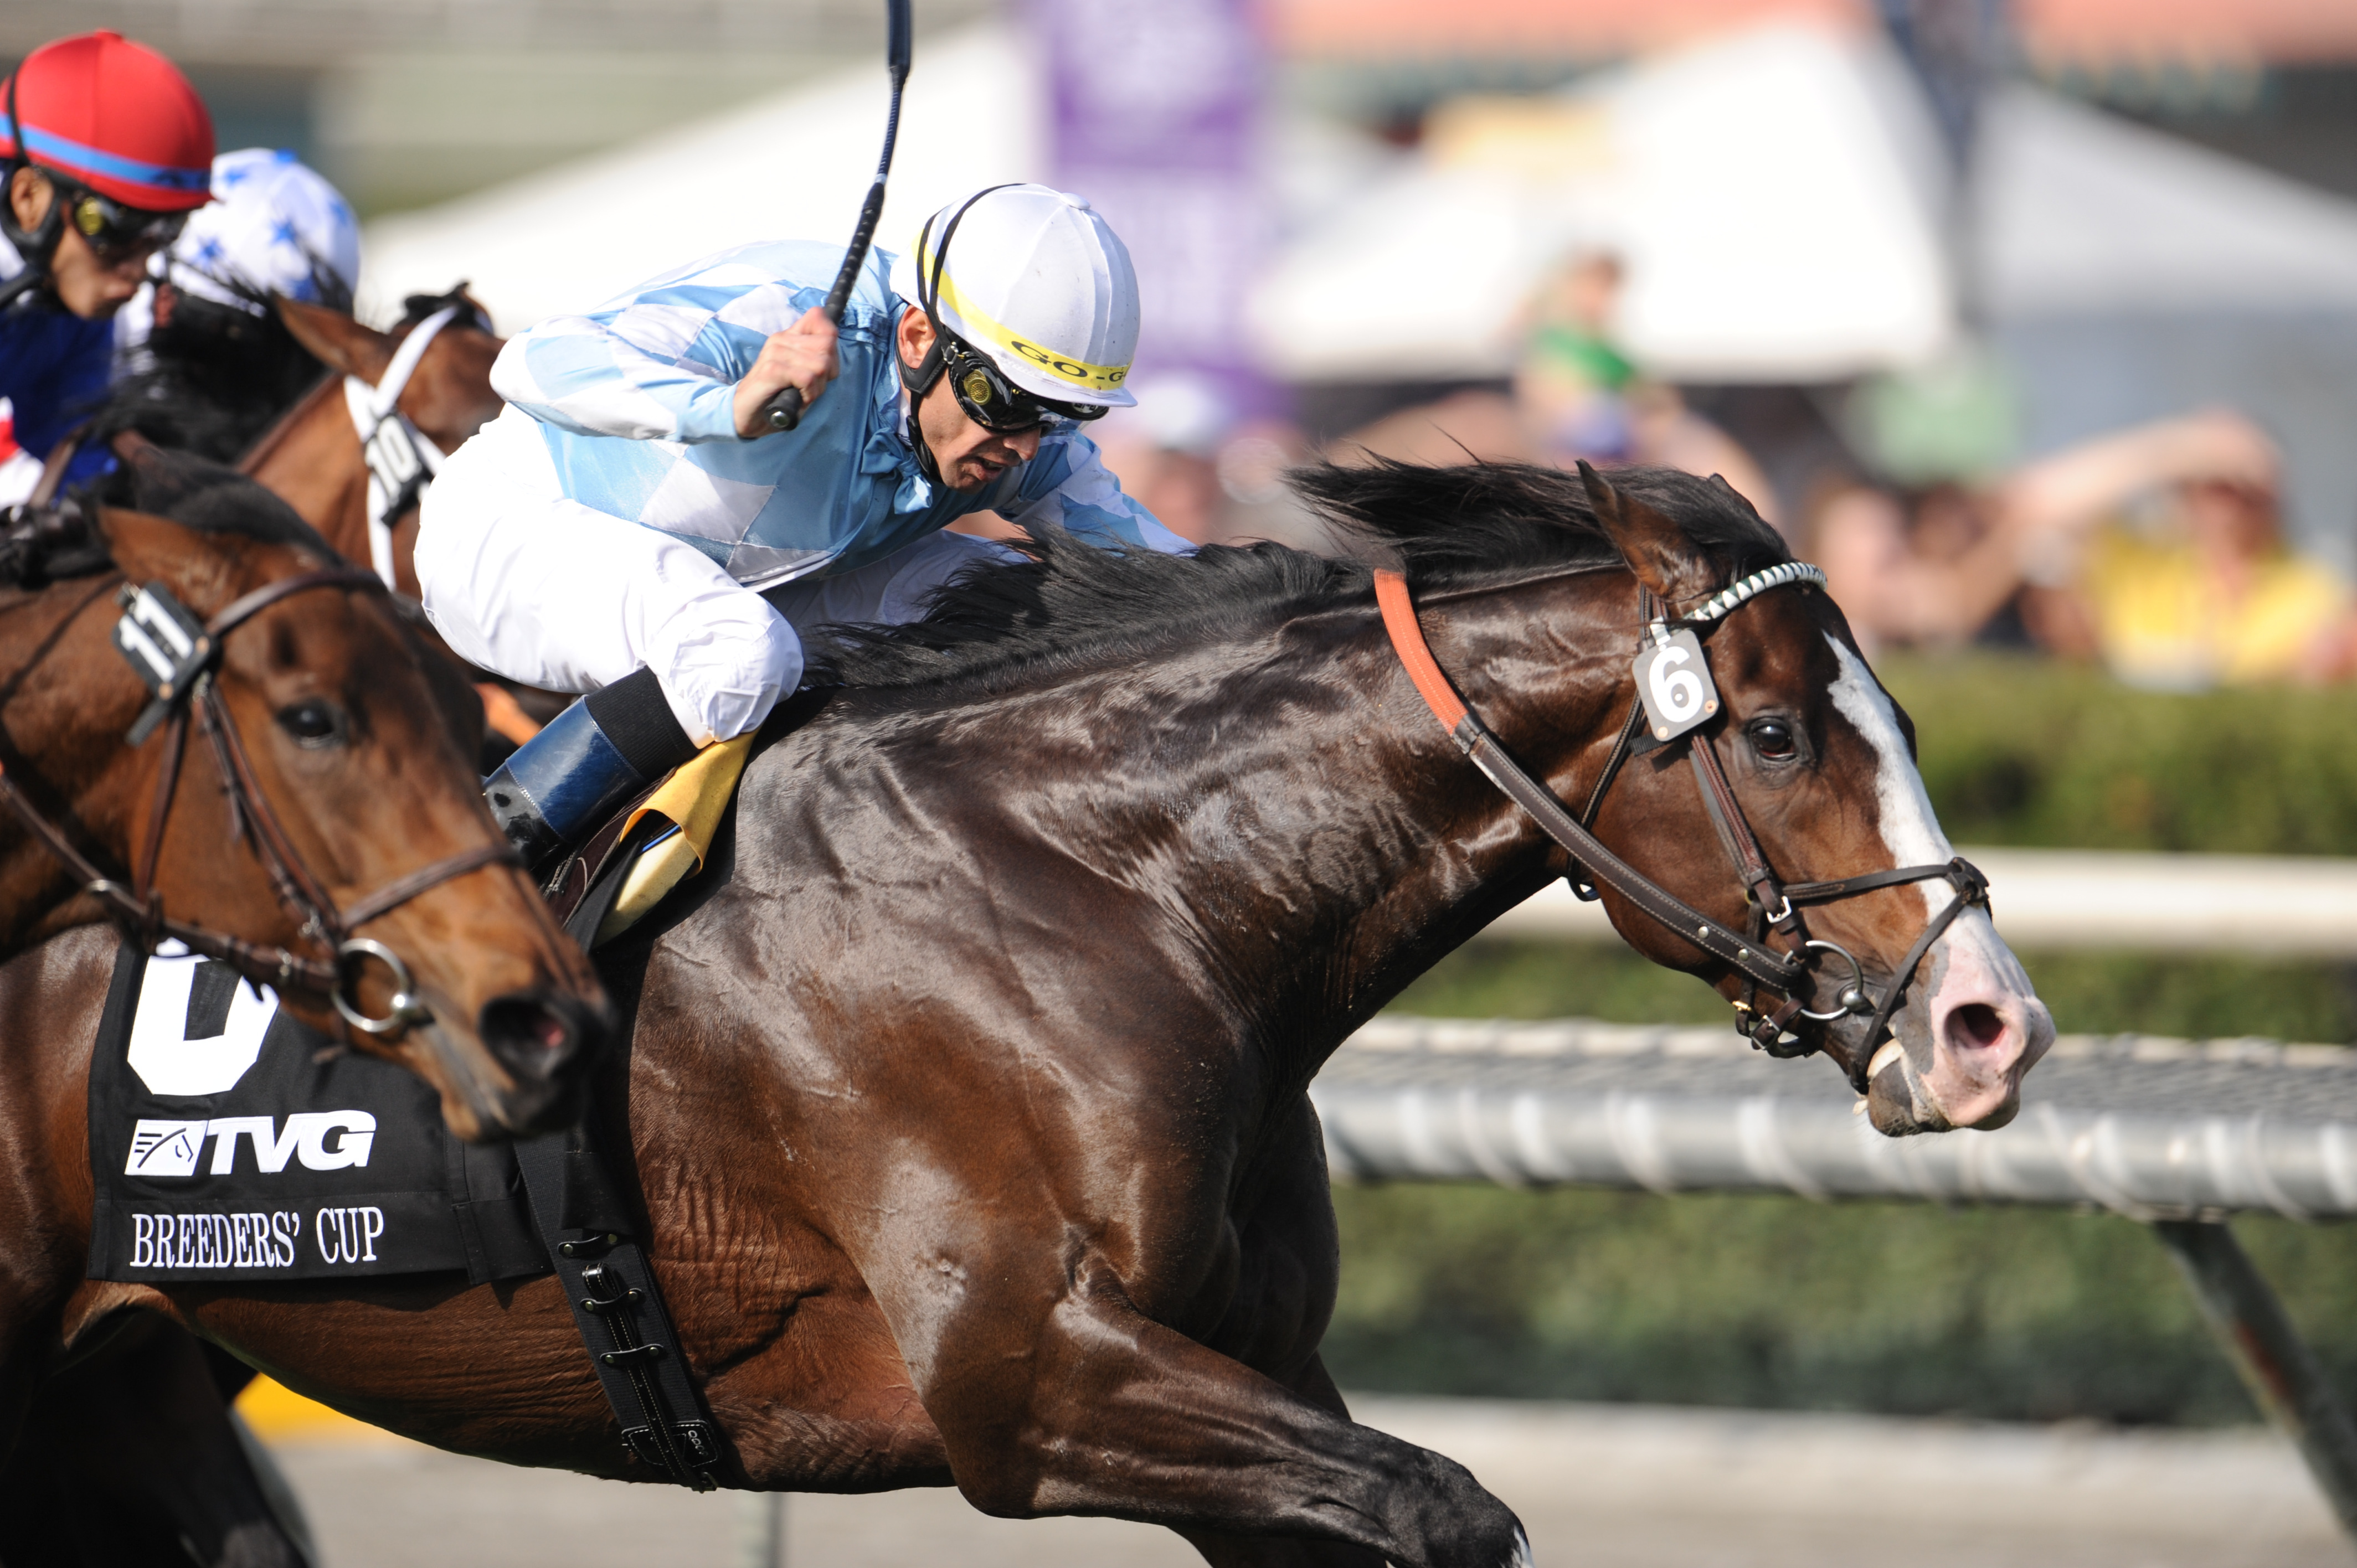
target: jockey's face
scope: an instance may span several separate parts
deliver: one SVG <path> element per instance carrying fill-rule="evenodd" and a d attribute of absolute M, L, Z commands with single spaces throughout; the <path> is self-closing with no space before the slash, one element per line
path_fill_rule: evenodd
<path fill-rule="evenodd" d="M 52 285 L 60 304 L 75 316 L 87 320 L 111 317 L 135 294 L 145 276 L 147 263 L 156 246 L 145 245 L 101 257 L 70 222 L 64 224 L 50 263 Z M 38 231 L 58 194 L 48 179 L 37 169 L 20 166 L 10 182 L 8 195 L 17 223 L 27 231 Z"/>
<path fill-rule="evenodd" d="M 1017 464 L 1028 461 L 1039 449 L 1040 428 L 1011 433 L 996 432 L 971 420 L 959 406 L 945 376 L 935 382 L 916 407 L 915 416 L 944 483 L 960 492 L 978 489 Z M 905 362 L 912 367 L 921 362 L 935 338 L 922 309 L 911 308 L 903 311 L 897 333 L 897 347 Z"/>

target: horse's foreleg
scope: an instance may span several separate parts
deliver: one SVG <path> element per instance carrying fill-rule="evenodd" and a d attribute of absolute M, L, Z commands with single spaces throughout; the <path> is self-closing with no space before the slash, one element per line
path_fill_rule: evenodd
<path fill-rule="evenodd" d="M 1182 1529 L 1179 1532 L 1214 1568 L 1385 1568 L 1383 1553 L 1357 1544 L 1268 1536 L 1245 1537 Z M 1308 1365 L 1290 1382 L 1293 1391 L 1318 1406 L 1347 1421 L 1348 1412 L 1340 1394 L 1319 1359 L 1313 1355 Z"/>
<path fill-rule="evenodd" d="M 941 1340 L 923 1381 L 925 1404 L 942 1431 L 959 1487 L 978 1509 L 996 1515 L 1103 1514 L 1166 1525 L 1232 1554 L 1258 1547 L 1256 1536 L 1352 1545 L 1406 1568 L 1508 1568 L 1529 1563 L 1527 1541 L 1514 1515 L 1456 1462 L 1350 1422 L 1316 1402 L 1137 1313 L 1108 1265 L 1087 1256 L 1077 1261 L 1051 1303 L 1025 1325 L 1023 1307 L 1039 1300 L 967 1300 Z M 1342 1564 L 1352 1558 L 1307 1552 L 1290 1562 Z M 1262 1552 L 1226 1561 L 1281 1562 Z"/>
<path fill-rule="evenodd" d="M 21 1500 L 0 1527 L 0 1562 L 70 1563 L 189 1563 L 212 1568 L 301 1568 L 307 1559 L 273 1511 L 236 1434 L 200 1344 L 177 1324 L 148 1316 L 92 1357 L 53 1376 L 36 1397 L 22 1438 L 0 1477 L 0 1493 Z"/>

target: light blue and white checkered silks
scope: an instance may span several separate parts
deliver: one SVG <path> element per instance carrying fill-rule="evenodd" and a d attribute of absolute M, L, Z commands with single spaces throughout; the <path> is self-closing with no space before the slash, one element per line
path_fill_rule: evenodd
<path fill-rule="evenodd" d="M 1049 521 L 1112 548 L 1191 549 L 1122 491 L 1091 442 L 1071 426 L 1051 427 L 1034 459 L 971 495 L 934 486 L 923 477 L 908 438 L 890 338 L 904 304 L 887 285 L 892 256 L 872 252 L 848 306 L 839 337 L 842 374 L 792 431 L 744 441 L 734 433 L 734 386 L 751 368 L 767 338 L 823 302 L 844 250 L 820 242 L 764 242 L 725 252 L 660 277 L 587 315 L 547 319 L 509 343 L 493 369 L 494 390 L 540 422 L 565 497 L 690 542 L 749 586 L 861 567 L 973 511 L 994 510 L 1016 522 Z"/>

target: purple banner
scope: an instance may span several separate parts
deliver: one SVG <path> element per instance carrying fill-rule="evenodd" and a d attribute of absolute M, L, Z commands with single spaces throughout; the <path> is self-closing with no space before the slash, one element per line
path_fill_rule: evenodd
<path fill-rule="evenodd" d="M 1026 13 L 1034 47 L 1046 64 L 1051 179 L 1089 199 L 1128 244 L 1140 282 L 1143 309 L 1140 347 L 1130 385 L 1150 404 L 1157 385 L 1193 381 L 1192 395 L 1211 392 L 1239 421 L 1274 413 L 1277 400 L 1250 355 L 1244 306 L 1271 243 L 1272 222 L 1262 167 L 1264 99 L 1267 68 L 1258 0 L 1028 0 Z"/>

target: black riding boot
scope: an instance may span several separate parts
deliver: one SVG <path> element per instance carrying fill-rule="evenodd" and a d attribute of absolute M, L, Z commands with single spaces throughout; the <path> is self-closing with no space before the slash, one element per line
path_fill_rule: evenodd
<path fill-rule="evenodd" d="M 699 749 L 679 725 L 651 670 L 644 669 L 576 702 L 514 753 L 485 782 L 485 797 L 508 840 L 519 848 L 534 875 L 543 875 L 559 856 L 584 842 L 622 804 L 665 773 L 694 757 Z"/>

